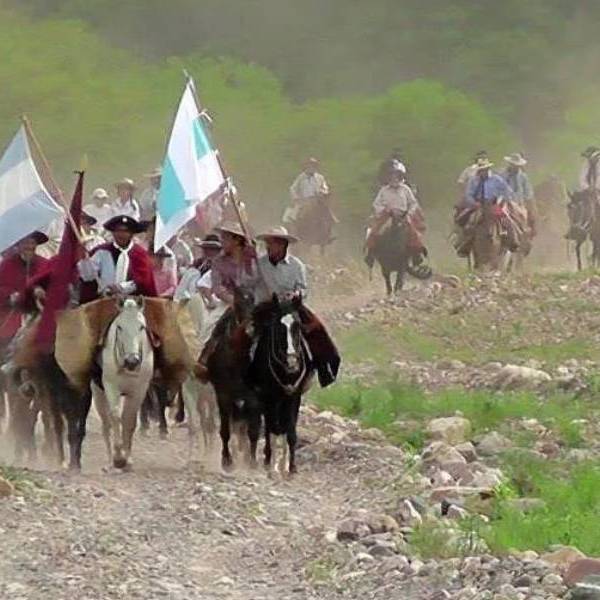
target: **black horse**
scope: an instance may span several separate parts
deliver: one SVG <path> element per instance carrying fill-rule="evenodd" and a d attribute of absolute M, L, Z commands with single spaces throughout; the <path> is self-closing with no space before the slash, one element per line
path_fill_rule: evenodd
<path fill-rule="evenodd" d="M 252 339 L 249 329 L 252 325 L 252 312 L 254 305 L 253 295 L 238 288 L 235 292 L 234 306 L 219 320 L 207 345 L 210 349 L 208 353 L 207 364 L 209 379 L 215 390 L 220 417 L 220 434 L 222 442 L 222 465 L 225 470 L 231 468 L 233 461 L 229 446 L 232 426 L 238 430 L 240 444 L 245 443 L 244 436 L 249 442 L 249 457 L 251 465 L 256 465 L 256 454 L 261 422 L 261 409 L 256 393 L 248 381 L 250 365 L 250 354 Z"/>
<path fill-rule="evenodd" d="M 278 439 L 285 442 L 290 455 L 288 465 L 283 464 L 285 453 L 279 466 L 281 471 L 288 469 L 290 474 L 296 472 L 295 452 L 297 441 L 297 423 L 302 396 L 314 372 L 307 346 L 303 338 L 299 313 L 302 309 L 300 298 L 291 303 L 281 303 L 274 294 L 272 302 L 260 304 L 254 311 L 254 321 L 258 342 L 251 369 L 251 380 L 257 392 L 263 411 L 265 423 L 265 465 L 270 467 L 272 459 L 273 443 Z"/>
<path fill-rule="evenodd" d="M 581 248 L 586 240 L 590 239 L 592 246 L 591 263 L 594 268 L 600 266 L 600 204 L 594 194 L 589 190 L 583 190 L 568 193 L 570 200 L 567 206 L 567 211 L 570 224 L 569 230 L 566 237 L 574 241 L 578 270 L 582 270 Z"/>
<path fill-rule="evenodd" d="M 415 257 L 409 248 L 409 226 L 406 212 L 393 214 L 376 239 L 369 256 L 379 263 L 385 283 L 387 295 L 398 292 L 403 288 L 405 275 L 407 273 L 420 280 L 425 280 L 431 277 L 432 273 L 430 266 L 417 263 L 422 257 Z M 392 288 L 391 275 L 396 272 L 395 284 Z"/>

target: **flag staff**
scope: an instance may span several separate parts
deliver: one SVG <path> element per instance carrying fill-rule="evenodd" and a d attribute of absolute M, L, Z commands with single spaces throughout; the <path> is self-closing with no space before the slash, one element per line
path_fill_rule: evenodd
<path fill-rule="evenodd" d="M 78 226 L 75 224 L 68 205 L 61 189 L 54 178 L 50 165 L 32 128 L 31 123 L 26 115 L 22 115 L 21 119 L 28 137 L 34 146 L 43 164 L 47 176 L 52 186 L 54 194 L 60 202 L 65 210 L 68 222 L 81 246 L 85 249 L 83 238 Z"/>

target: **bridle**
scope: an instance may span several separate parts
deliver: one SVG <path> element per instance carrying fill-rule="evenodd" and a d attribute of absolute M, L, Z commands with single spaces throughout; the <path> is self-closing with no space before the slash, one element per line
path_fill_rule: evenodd
<path fill-rule="evenodd" d="M 307 374 L 307 363 L 304 352 L 303 340 L 300 338 L 299 360 L 302 366 L 297 378 L 291 383 L 284 383 L 278 373 L 278 367 L 285 372 L 288 371 L 288 367 L 279 356 L 276 345 L 277 337 L 276 333 L 277 319 L 273 319 L 269 322 L 268 329 L 269 343 L 267 355 L 267 361 L 269 370 L 274 380 L 284 391 L 288 396 L 296 393 L 302 384 Z"/>

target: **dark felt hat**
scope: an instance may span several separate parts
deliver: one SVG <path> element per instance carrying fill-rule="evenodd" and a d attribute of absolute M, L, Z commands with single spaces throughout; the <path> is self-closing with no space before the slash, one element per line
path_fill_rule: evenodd
<path fill-rule="evenodd" d="M 119 227 L 124 227 L 134 234 L 141 233 L 146 230 L 146 225 L 139 222 L 135 219 L 127 215 L 119 215 L 114 217 L 113 217 L 104 223 L 104 228 L 109 231 L 115 231 Z"/>

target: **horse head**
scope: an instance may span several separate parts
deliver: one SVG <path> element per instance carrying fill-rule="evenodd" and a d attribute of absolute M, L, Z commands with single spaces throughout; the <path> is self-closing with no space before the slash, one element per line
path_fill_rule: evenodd
<path fill-rule="evenodd" d="M 114 329 L 114 354 L 117 366 L 121 369 L 131 373 L 138 371 L 142 364 L 144 357 L 143 353 L 144 343 L 148 337 L 147 324 L 144 312 L 144 301 L 142 297 L 135 298 L 119 298 L 118 305 L 120 311 L 110 327 Z"/>
<path fill-rule="evenodd" d="M 254 319 L 257 329 L 268 343 L 267 350 L 271 367 L 286 378 L 292 377 L 304 368 L 303 342 L 298 312 L 302 305 L 302 299 L 298 296 L 289 301 L 281 301 L 277 295 L 273 294 L 272 300 L 257 307 L 254 313 Z"/>
<path fill-rule="evenodd" d="M 252 291 L 242 286 L 243 287 L 235 287 L 233 292 L 234 296 L 233 309 L 236 319 L 238 323 L 243 323 L 251 319 L 253 310 L 255 305 L 255 300 Z"/>

